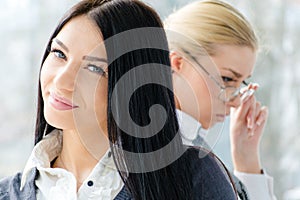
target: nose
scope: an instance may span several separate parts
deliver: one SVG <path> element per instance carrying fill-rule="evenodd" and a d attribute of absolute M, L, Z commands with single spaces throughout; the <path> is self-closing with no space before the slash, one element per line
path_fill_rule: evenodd
<path fill-rule="evenodd" d="M 226 103 L 226 106 L 236 108 L 240 106 L 241 102 L 241 99 L 239 94 L 238 96 L 237 96 L 232 100 Z"/>
<path fill-rule="evenodd" d="M 74 63 L 70 62 L 69 62 L 58 71 L 53 81 L 56 88 L 62 91 L 64 90 L 67 91 L 74 91 L 75 83 L 75 82 L 77 71 L 74 66 L 75 66 Z"/>

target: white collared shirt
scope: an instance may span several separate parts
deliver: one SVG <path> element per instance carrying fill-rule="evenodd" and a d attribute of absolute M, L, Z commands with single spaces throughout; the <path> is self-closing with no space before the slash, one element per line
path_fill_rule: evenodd
<path fill-rule="evenodd" d="M 51 168 L 50 163 L 54 158 L 58 156 L 62 148 L 62 132 L 58 130 L 54 130 L 35 146 L 23 172 L 21 183 L 21 190 L 25 183 L 28 173 L 32 168 L 36 167 L 39 172 L 39 176 L 35 182 L 37 189 L 37 200 L 84 200 L 88 199 L 91 200 L 95 199 L 108 200 L 114 199 L 124 186 L 124 184 L 116 168 L 110 151 L 108 150 L 104 156 L 99 161 L 77 192 L 77 184 L 75 176 L 71 173 L 64 169 L 58 168 Z"/>
<path fill-rule="evenodd" d="M 207 130 L 202 128 L 201 124 L 195 119 L 191 116 L 186 113 L 181 111 L 181 110 L 176 109 L 176 113 L 178 118 L 180 128 L 182 135 L 182 139 L 184 144 L 193 146 L 194 144 L 191 142 L 193 141 L 199 136 L 205 139 L 205 138 L 207 134 Z"/>
<path fill-rule="evenodd" d="M 234 171 L 234 175 L 241 180 L 246 187 L 251 200 L 276 200 L 273 189 L 273 178 L 266 173 L 262 174 L 255 174 L 243 173 L 238 171 Z M 179 122 L 180 129 L 182 136 L 183 143 L 187 145 L 193 145 L 192 141 L 196 139 L 198 135 L 202 137 L 205 140 L 208 130 L 201 128 L 201 124 L 195 119 L 193 117 L 182 111 L 177 109 L 176 111 Z"/>

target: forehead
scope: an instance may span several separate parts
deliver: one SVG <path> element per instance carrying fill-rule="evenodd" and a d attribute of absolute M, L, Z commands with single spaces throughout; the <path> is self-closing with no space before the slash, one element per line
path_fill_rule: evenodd
<path fill-rule="evenodd" d="M 211 56 L 216 65 L 218 66 L 219 70 L 231 70 L 236 72 L 242 75 L 242 79 L 252 75 L 253 72 L 256 59 L 256 51 L 252 49 L 253 48 L 247 46 L 229 45 L 217 45 L 216 47 L 216 51 L 215 55 Z"/>
<path fill-rule="evenodd" d="M 87 54 L 97 48 L 104 48 L 102 36 L 100 29 L 93 21 L 83 14 L 82 16 L 75 17 L 65 24 L 56 37 L 56 38 L 64 44 L 68 49 L 75 50 L 80 50 Z"/>

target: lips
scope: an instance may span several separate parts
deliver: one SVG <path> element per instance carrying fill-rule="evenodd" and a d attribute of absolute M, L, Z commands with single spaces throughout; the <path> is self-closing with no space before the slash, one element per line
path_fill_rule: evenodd
<path fill-rule="evenodd" d="M 67 99 L 63 97 L 61 97 L 56 94 L 52 92 L 50 92 L 49 101 L 49 102 L 55 109 L 60 110 L 69 110 L 77 108 L 78 106 L 73 104 L 72 102 Z"/>
<path fill-rule="evenodd" d="M 225 119 L 226 115 L 222 114 L 218 114 L 216 115 L 217 119 L 218 122 L 223 122 Z"/>

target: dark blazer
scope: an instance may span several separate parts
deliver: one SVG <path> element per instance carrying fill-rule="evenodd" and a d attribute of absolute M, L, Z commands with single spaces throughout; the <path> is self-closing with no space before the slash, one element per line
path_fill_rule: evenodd
<path fill-rule="evenodd" d="M 192 199 L 199 200 L 236 200 L 237 198 L 236 194 L 227 173 L 223 167 L 213 155 L 209 154 L 204 157 L 200 156 L 202 151 L 198 149 L 194 148 L 190 148 L 182 155 L 191 158 L 189 163 L 192 177 L 186 177 L 191 178 L 193 187 Z M 0 181 L 0 200 L 36 200 L 36 190 L 35 181 L 38 175 L 38 172 L 36 168 L 33 168 L 28 176 L 27 181 L 22 191 L 20 191 L 20 186 L 22 174 L 18 173 L 14 176 L 5 178 Z M 133 200 L 130 193 L 128 191 L 125 186 L 124 186 L 120 193 L 115 197 L 115 200 Z"/>

